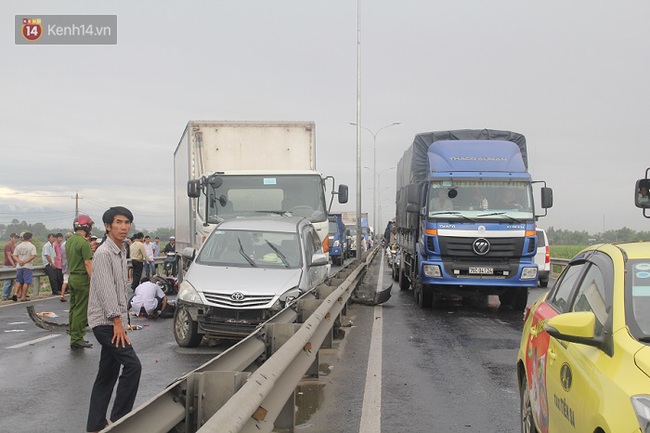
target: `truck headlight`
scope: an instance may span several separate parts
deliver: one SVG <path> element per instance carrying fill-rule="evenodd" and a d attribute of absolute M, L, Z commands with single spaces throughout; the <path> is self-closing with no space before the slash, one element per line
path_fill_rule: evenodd
<path fill-rule="evenodd" d="M 537 268 L 533 267 L 526 267 L 522 269 L 521 279 L 533 279 L 537 278 Z"/>
<path fill-rule="evenodd" d="M 199 304 L 203 303 L 199 294 L 197 290 L 187 281 L 183 281 L 180 286 L 177 298 L 185 302 Z"/>
<path fill-rule="evenodd" d="M 338 247 L 340 246 L 340 242 L 341 241 L 337 240 L 333 242 L 333 247 Z"/>
<path fill-rule="evenodd" d="M 440 266 L 436 265 L 425 265 L 427 264 L 423 265 L 423 269 L 425 276 L 432 277 L 440 277 L 442 276 Z"/>
<path fill-rule="evenodd" d="M 641 428 L 641 433 L 650 433 L 650 395 L 637 395 L 631 397 L 631 401 L 638 420 Z"/>

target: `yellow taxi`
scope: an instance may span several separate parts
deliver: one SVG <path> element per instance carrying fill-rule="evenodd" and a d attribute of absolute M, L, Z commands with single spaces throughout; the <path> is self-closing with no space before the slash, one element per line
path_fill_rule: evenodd
<path fill-rule="evenodd" d="M 523 333 L 517 360 L 522 432 L 561 433 L 650 433 L 650 242 L 593 245 L 573 258 L 558 279 L 552 290 L 538 299 L 526 310 Z"/>

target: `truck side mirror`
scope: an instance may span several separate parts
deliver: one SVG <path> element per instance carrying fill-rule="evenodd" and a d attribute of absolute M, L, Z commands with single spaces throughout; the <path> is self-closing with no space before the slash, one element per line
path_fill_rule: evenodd
<path fill-rule="evenodd" d="M 200 180 L 189 180 L 187 186 L 187 193 L 188 197 L 192 198 L 196 198 L 200 197 L 201 188 L 200 185 Z"/>
<path fill-rule="evenodd" d="M 348 186 L 346 185 L 339 185 L 337 194 L 338 196 L 338 202 L 342 204 L 344 204 L 348 202 Z"/>
<path fill-rule="evenodd" d="M 545 209 L 553 206 L 553 193 L 552 188 L 547 187 L 543 187 L 542 189 L 541 187 L 541 207 Z"/>
<path fill-rule="evenodd" d="M 407 206 L 406 211 L 409 213 L 419 213 L 420 211 L 420 206 L 414 203 L 408 203 Z"/>
<path fill-rule="evenodd" d="M 640 179 L 636 181 L 635 194 L 635 206 L 639 208 L 650 208 L 650 196 L 649 192 L 650 188 L 650 179 Z"/>

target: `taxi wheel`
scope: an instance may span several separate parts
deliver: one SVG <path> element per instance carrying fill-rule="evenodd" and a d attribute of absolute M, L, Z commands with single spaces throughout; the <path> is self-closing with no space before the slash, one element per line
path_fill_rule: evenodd
<path fill-rule="evenodd" d="M 520 388 L 521 392 L 520 399 L 520 407 L 521 429 L 522 433 L 539 433 L 535 426 L 533 416 L 531 404 L 530 399 L 530 395 L 526 378 L 526 374 L 524 373 L 521 384 Z"/>

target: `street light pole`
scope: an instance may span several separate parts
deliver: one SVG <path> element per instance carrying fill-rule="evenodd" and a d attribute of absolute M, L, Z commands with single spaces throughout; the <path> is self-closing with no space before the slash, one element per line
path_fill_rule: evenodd
<path fill-rule="evenodd" d="M 374 231 L 376 235 L 378 228 L 376 227 L 377 223 L 377 208 L 376 204 L 377 200 L 377 183 L 376 160 L 376 138 L 380 131 L 386 128 L 393 126 L 399 125 L 402 123 L 398 121 L 384 126 L 380 128 L 375 132 L 366 127 L 358 125 L 358 122 L 350 122 L 351 125 L 356 126 L 358 131 L 360 128 L 364 129 L 371 133 L 373 137 L 373 221 Z"/>
<path fill-rule="evenodd" d="M 377 224 L 378 228 L 376 228 L 375 233 L 379 233 L 381 234 L 384 232 L 378 232 L 378 230 L 383 230 L 382 226 L 381 225 L 381 204 L 379 204 L 379 208 Z M 377 187 L 378 191 L 381 184 L 381 175 L 386 172 L 396 168 L 397 167 L 393 166 L 386 169 L 380 171 L 377 177 L 378 177 L 378 183 Z M 380 193 L 382 190 L 378 192 L 378 196 Z"/>

